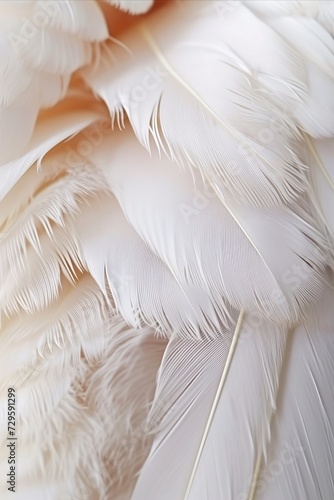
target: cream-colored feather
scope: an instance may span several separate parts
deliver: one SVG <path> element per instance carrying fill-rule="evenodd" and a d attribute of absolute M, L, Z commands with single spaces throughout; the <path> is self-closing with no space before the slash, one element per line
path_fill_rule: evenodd
<path fill-rule="evenodd" d="M 71 75 L 78 68 L 91 62 L 93 53 L 93 44 L 105 40 L 108 36 L 107 26 L 96 1 L 91 0 L 83 2 L 51 0 L 51 2 L 35 0 L 24 1 L 5 1 L 0 3 L 0 37 L 2 50 L 0 72 L 0 131 L 1 163 L 10 159 L 18 153 L 23 151 L 32 134 L 39 110 L 54 105 L 65 96 Z M 17 141 L 16 133 L 18 124 L 21 124 L 20 140 Z"/>
<path fill-rule="evenodd" d="M 334 68 L 333 3 L 312 1 L 182 1 L 120 0 L 0 2 L 0 318 L 0 499 L 69 500 L 331 500 L 334 489 L 334 401 L 333 228 Z M 16 388 L 16 446 L 14 492 L 8 482 L 7 387 Z"/>

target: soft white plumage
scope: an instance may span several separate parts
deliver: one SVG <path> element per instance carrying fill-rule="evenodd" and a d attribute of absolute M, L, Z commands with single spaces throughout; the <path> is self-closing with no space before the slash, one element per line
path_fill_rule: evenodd
<path fill-rule="evenodd" d="M 15 496 L 21 500 L 284 500 L 330 500 L 334 494 L 334 316 L 333 312 L 334 104 L 334 3 L 323 1 L 168 1 L 152 6 L 152 0 L 76 1 L 33 1 L 0 3 L 0 331 L 1 435 L 0 464 L 1 498 L 12 498 L 5 478 L 9 470 L 7 440 L 7 388 L 16 388 L 17 458 Z"/>

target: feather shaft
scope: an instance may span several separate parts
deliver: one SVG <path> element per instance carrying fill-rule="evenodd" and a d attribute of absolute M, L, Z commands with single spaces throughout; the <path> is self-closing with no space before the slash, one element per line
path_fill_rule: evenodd
<path fill-rule="evenodd" d="M 186 491 L 185 495 L 184 500 L 188 500 L 190 492 L 201 456 L 202 452 L 204 448 L 209 431 L 219 402 L 220 397 L 226 381 L 227 377 L 237 345 L 239 337 L 242 327 L 244 317 L 244 313 L 242 310 L 239 315 L 229 352 L 227 358 L 226 363 L 224 367 L 222 375 L 212 406 L 208 419 L 199 448 L 190 477 L 188 485 Z"/>

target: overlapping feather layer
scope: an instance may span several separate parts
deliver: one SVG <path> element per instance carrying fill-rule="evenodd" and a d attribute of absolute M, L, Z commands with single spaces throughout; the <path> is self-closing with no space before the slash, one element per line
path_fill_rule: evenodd
<path fill-rule="evenodd" d="M 17 498 L 176 500 L 330 498 L 334 480 L 330 465 L 334 452 L 333 364 L 332 261 L 333 248 L 334 44 L 330 21 L 334 16 L 331 2 L 253 2 L 205 1 L 169 2 L 160 12 L 149 14 L 116 40 L 108 40 L 106 12 L 97 2 L 51 2 L 56 11 L 51 15 L 44 2 L 3 3 L 4 18 L 1 34 L 4 50 L 0 119 L 0 232 L 1 389 L 15 385 L 18 396 L 17 418 L 20 437 L 20 475 Z M 34 23 L 44 11 L 47 22 L 18 46 L 13 59 L 13 33 L 23 36 L 21 14 Z M 152 2 L 110 1 L 135 14 L 147 10 Z M 282 443 L 289 447 L 292 462 L 281 461 Z M 1 477 L 6 471 L 6 449 L 0 448 Z M 279 474 L 269 474 L 273 463 L 279 462 Z M 1 410 L 4 417 L 6 400 L 2 396 Z"/>

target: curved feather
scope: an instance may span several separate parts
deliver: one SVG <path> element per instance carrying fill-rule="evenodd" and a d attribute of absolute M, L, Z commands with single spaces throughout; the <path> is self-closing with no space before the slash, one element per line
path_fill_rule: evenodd
<path fill-rule="evenodd" d="M 251 312 L 256 310 L 265 316 L 269 315 L 279 321 L 295 322 L 309 301 L 315 301 L 322 289 L 327 258 L 326 243 L 311 217 L 301 207 L 259 208 L 246 208 L 229 199 L 223 205 L 212 190 L 205 194 L 205 187 L 198 175 L 191 176 L 189 172 L 182 173 L 165 157 L 160 158 L 157 151 L 151 150 L 151 158 L 127 130 L 105 137 L 104 143 L 93 151 L 92 160 L 97 166 L 102 167 L 108 183 L 118 200 L 127 218 L 147 244 L 166 264 L 179 283 L 193 284 L 203 289 L 216 309 L 225 308 L 222 299 L 235 308 Z M 299 284 L 289 282 L 289 275 L 306 263 L 309 271 L 305 280 L 301 280 Z M 240 288 L 239 283 L 247 275 L 247 282 Z M 277 260 L 275 251 L 281 256 Z"/>
<path fill-rule="evenodd" d="M 154 2 L 154 0 L 103 0 L 123 10 L 132 14 L 142 14 L 148 11 L 152 6 Z"/>
<path fill-rule="evenodd" d="M 4 164 L 0 165 L 0 177 L 1 181 L 0 196 L 0 201 L 5 196 L 27 170 L 32 165 L 41 158 L 51 149 L 58 144 L 79 131 L 102 118 L 101 108 L 90 108 L 89 104 L 85 105 L 81 97 L 75 98 L 76 92 L 68 97 L 70 98 L 51 110 L 44 113 L 35 128 L 30 141 L 27 145 L 21 152 L 17 151 L 16 158 Z"/>
<path fill-rule="evenodd" d="M 110 287 L 116 307 L 131 325 L 138 328 L 144 324 L 150 325 L 166 335 L 173 331 L 183 334 L 200 335 L 201 330 L 210 331 L 213 325 L 217 324 L 217 313 L 203 290 L 198 286 L 177 281 L 162 260 L 153 253 L 126 220 L 119 205 L 114 197 L 104 197 L 82 210 L 82 216 L 77 219 L 76 229 L 81 258 L 87 268 L 101 288 L 106 293 L 106 285 Z M 105 220 L 104 216 L 106 208 L 110 215 L 109 219 Z M 94 228 L 94 239 L 90 238 L 92 227 Z M 147 274 L 147 268 L 152 271 Z"/>
<path fill-rule="evenodd" d="M 111 113 L 124 107 L 140 141 L 148 148 L 152 136 L 171 157 L 197 168 L 213 182 L 248 204 L 274 204 L 293 199 L 306 188 L 303 170 L 294 142 L 298 135 L 296 128 L 288 113 L 283 114 L 271 92 L 297 101 L 307 92 L 306 73 L 299 55 L 272 30 L 241 5 L 236 11 L 235 18 L 220 19 L 211 2 L 188 2 L 180 6 L 177 20 L 170 18 L 174 10 L 158 13 L 149 19 L 143 28 L 134 29 L 122 39 L 136 58 L 136 62 L 120 49 L 114 51 L 120 76 L 111 83 L 104 68 L 83 75 L 89 84 L 107 103 Z M 261 44 L 265 69 L 255 68 L 259 45 L 252 47 L 246 41 L 249 31 L 236 38 L 234 26 L 239 22 L 253 33 L 261 32 L 260 40 L 265 39 L 267 44 Z M 272 133 L 269 141 L 262 137 L 263 129 L 268 131 L 273 115 L 280 126 L 280 133 Z M 278 55 L 274 59 L 268 55 L 274 50 Z M 168 29 L 170 25 L 174 27 L 172 38 Z M 276 87 L 282 79 L 289 82 Z M 186 22 L 187 30 L 182 29 Z"/>
<path fill-rule="evenodd" d="M 0 30 L 1 62 L 0 133 L 3 146 L 0 161 L 0 309 L 0 384 L 4 391 L 11 385 L 17 386 L 20 470 L 18 498 L 77 500 L 180 499 L 264 500 L 331 499 L 333 488 L 333 326 L 333 216 L 333 50 L 331 2 L 228 2 L 170 2 L 138 21 L 101 2 L 2 2 Z M 27 19 L 34 24 L 52 3 L 60 8 L 10 60 L 10 30 L 22 30 Z M 145 13 L 152 1 L 108 0 L 129 13 Z M 1 431 L 0 472 L 5 478 L 8 471 L 5 431 Z M 105 126 L 106 109 L 99 96 L 108 104 L 113 131 Z M 109 31 L 121 37 L 105 43 Z M 75 76 L 71 74 L 87 62 L 91 64 Z M 7 411 L 2 397 L 1 420 Z M 131 31 L 121 33 L 130 19 Z M 1 498 L 8 493 L 2 484 Z M 87 90 L 82 76 L 94 92 Z"/>
<path fill-rule="evenodd" d="M 1 164 L 12 159 L 18 151 L 22 151 L 31 137 L 38 113 L 41 108 L 53 105 L 64 98 L 72 73 L 80 67 L 92 62 L 92 43 L 108 39 L 108 30 L 102 13 L 97 2 L 90 0 L 86 2 L 58 1 L 47 2 L 30 0 L 26 2 L 1 2 L 0 41 L 2 52 L 0 67 L 0 130 Z M 16 134 L 18 122 L 22 124 L 22 133 L 18 148 Z"/>
<path fill-rule="evenodd" d="M 232 499 L 237 498 L 243 487 L 248 487 L 248 479 L 255 467 L 257 454 L 264 446 L 270 435 L 268 421 L 274 408 L 286 338 L 284 331 L 269 322 L 255 323 L 254 318 L 240 318 L 237 330 L 228 332 L 222 331 L 218 337 L 210 341 L 184 341 L 175 339 L 169 343 L 160 369 L 156 394 L 151 413 L 160 425 L 149 457 L 139 478 L 133 497 L 135 499 L 148 498 L 175 499 L 221 498 Z M 230 355 L 232 334 L 237 335 L 235 352 Z M 179 453 L 175 457 L 175 449 L 180 449 Z"/>
<path fill-rule="evenodd" d="M 331 304 L 333 300 L 333 280 L 331 285 L 325 292 L 320 303 L 312 310 L 308 321 L 299 325 L 292 335 L 281 387 L 277 399 L 277 408 L 271 423 L 271 438 L 266 457 L 262 459 L 253 484 L 253 498 L 257 500 L 271 499 L 276 500 L 283 498 L 292 499 L 297 491 L 300 497 L 325 499 L 332 495 L 334 480 L 332 464 L 334 439 L 333 430 L 333 388 L 331 382 L 334 373 L 333 356 L 334 347 L 333 324 L 333 316 L 331 310 Z M 249 497 L 240 495 L 240 500 L 244 500 Z"/>

